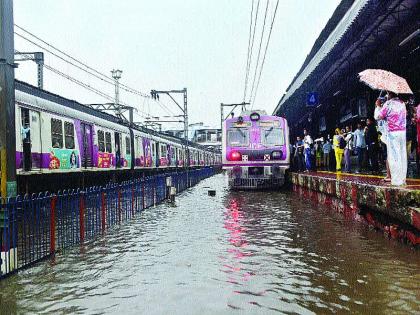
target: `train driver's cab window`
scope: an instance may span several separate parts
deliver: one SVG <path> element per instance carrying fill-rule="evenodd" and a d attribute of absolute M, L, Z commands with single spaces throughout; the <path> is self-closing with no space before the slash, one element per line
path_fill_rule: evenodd
<path fill-rule="evenodd" d="M 107 153 L 112 153 L 112 149 L 111 134 L 110 132 L 105 132 L 105 148 Z"/>
<path fill-rule="evenodd" d="M 275 127 L 272 127 L 268 128 L 263 128 L 262 131 L 261 136 L 262 144 L 266 145 L 267 146 L 280 146 L 284 144 L 284 140 L 283 129 Z"/>
<path fill-rule="evenodd" d="M 52 147 L 55 148 L 63 148 L 63 127 L 62 122 L 61 120 L 52 118 L 51 121 L 51 131 Z"/>
<path fill-rule="evenodd" d="M 98 148 L 99 152 L 105 152 L 105 138 L 104 131 L 100 130 L 98 130 Z"/>
<path fill-rule="evenodd" d="M 73 149 L 75 148 L 74 129 L 74 124 L 70 122 L 66 122 L 64 123 L 65 137 L 65 148 L 68 149 Z"/>
<path fill-rule="evenodd" d="M 126 147 L 126 154 L 129 155 L 131 151 L 130 137 L 129 139 L 129 137 L 125 137 Z"/>
<path fill-rule="evenodd" d="M 248 146 L 249 144 L 249 130 L 244 128 L 233 128 L 228 130 L 228 145 L 233 147 L 238 146 Z"/>

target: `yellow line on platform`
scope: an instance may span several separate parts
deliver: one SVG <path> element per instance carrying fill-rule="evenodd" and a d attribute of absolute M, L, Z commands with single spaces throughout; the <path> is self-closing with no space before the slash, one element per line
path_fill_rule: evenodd
<path fill-rule="evenodd" d="M 319 171 L 316 173 L 323 173 L 339 175 L 354 176 L 360 177 L 377 178 L 384 178 L 384 176 L 373 175 L 365 174 L 357 174 L 341 172 L 340 173 L 336 172 L 328 171 Z"/>

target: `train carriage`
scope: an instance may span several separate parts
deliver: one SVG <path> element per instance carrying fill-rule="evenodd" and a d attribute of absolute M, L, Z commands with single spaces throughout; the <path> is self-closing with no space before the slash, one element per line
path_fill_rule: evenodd
<path fill-rule="evenodd" d="M 225 120 L 223 124 L 223 133 L 222 150 L 223 168 L 227 170 L 229 181 L 229 186 L 233 188 L 246 189 L 271 188 L 283 186 L 285 178 L 285 173 L 289 167 L 290 156 L 289 147 L 289 131 L 286 119 L 280 117 L 267 115 L 264 111 L 255 111 L 251 112 L 243 112 L 240 117 L 235 117 Z"/>
<path fill-rule="evenodd" d="M 133 127 L 123 123 L 116 117 L 97 111 L 92 108 L 39 89 L 23 82 L 16 81 L 16 91 L 15 95 L 16 105 L 16 162 L 17 174 L 21 176 L 39 174 L 46 174 L 80 172 L 97 172 L 117 170 L 142 169 L 164 169 L 200 165 L 199 158 L 199 152 L 205 152 L 191 143 L 185 146 L 184 140 L 155 132 L 149 129 Z M 190 161 L 184 161 L 188 156 Z"/>

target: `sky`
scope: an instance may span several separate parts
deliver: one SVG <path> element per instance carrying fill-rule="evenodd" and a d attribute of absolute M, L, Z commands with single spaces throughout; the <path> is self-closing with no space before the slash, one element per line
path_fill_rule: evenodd
<path fill-rule="evenodd" d="M 31 0 L 14 0 L 14 17 L 15 23 L 77 59 L 108 75 L 112 69 L 117 68 L 123 71 L 120 82 L 148 95 L 151 89 L 163 90 L 188 88 L 188 111 L 190 123 L 203 122 L 207 125 L 216 126 L 220 125 L 220 103 L 238 103 L 243 102 L 252 0 L 126 0 L 122 1 L 102 0 L 43 0 L 39 2 Z M 340 1 L 336 0 L 280 0 L 259 87 L 252 108 L 265 110 L 271 114 Z M 103 103 L 109 101 L 45 69 L 44 74 L 44 89 L 82 103 Z M 144 120 L 144 116 L 180 115 L 181 113 L 168 97 L 162 96 L 160 104 L 148 98 L 121 91 L 120 100 L 137 108 L 136 120 Z M 252 85 L 267 1 L 269 2 L 260 58 L 261 62 L 276 1 L 260 0 L 248 86 Z M 46 53 L 44 63 L 98 89 L 110 96 L 114 96 L 114 87 Z M 16 78 L 36 85 L 36 65 L 27 61 L 20 63 L 16 73 Z M 15 36 L 15 49 L 19 51 L 40 51 L 40 49 L 19 36 Z M 14 30 L 30 39 L 32 38 L 18 29 Z M 176 124 L 167 124 L 166 128 L 177 128 Z M 254 0 L 254 15 L 255 11 L 258 0 Z M 182 97 L 178 95 L 177 100 L 182 103 Z M 249 101 L 249 90 L 245 99 Z"/>

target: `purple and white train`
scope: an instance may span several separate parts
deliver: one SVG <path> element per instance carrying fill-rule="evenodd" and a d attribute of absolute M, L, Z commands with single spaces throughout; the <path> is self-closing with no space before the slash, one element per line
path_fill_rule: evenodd
<path fill-rule="evenodd" d="M 37 88 L 22 82 L 16 81 L 15 101 L 16 105 L 16 167 L 18 176 L 26 176 L 30 175 L 78 172 L 99 172 L 129 169 L 164 169 L 188 166 L 193 167 L 201 166 L 220 165 L 221 161 L 220 153 L 210 151 L 192 143 L 185 145 L 181 139 L 158 133 L 148 129 L 133 127 L 123 123 L 116 117 L 93 109 L 84 105 Z"/>
<path fill-rule="evenodd" d="M 274 188 L 284 185 L 285 173 L 290 164 L 289 133 L 289 129 L 286 119 L 280 117 L 267 115 L 265 111 L 253 111 L 251 112 L 243 112 L 240 117 L 235 117 L 225 120 L 223 124 L 222 157 L 223 168 L 227 170 L 229 179 L 229 184 L 230 188 L 247 189 Z"/>

